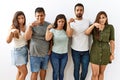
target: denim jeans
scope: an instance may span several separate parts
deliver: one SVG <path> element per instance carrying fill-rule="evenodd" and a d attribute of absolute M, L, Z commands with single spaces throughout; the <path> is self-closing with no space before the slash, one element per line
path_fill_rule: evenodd
<path fill-rule="evenodd" d="M 40 70 L 41 69 L 46 70 L 48 66 L 49 56 L 47 55 L 43 57 L 31 56 L 30 57 L 30 62 L 31 72 L 39 72 Z"/>
<path fill-rule="evenodd" d="M 74 79 L 77 80 L 85 80 L 88 70 L 88 67 L 90 58 L 89 51 L 77 51 L 72 49 L 72 55 L 74 66 Z M 82 65 L 82 68 L 80 76 L 79 75 L 80 69 L 80 65 Z"/>
<path fill-rule="evenodd" d="M 28 49 L 26 45 L 24 46 L 23 46 L 19 48 L 14 48 L 11 53 L 12 61 L 13 65 L 18 66 L 20 66 L 24 64 L 27 64 L 28 60 Z"/>
<path fill-rule="evenodd" d="M 57 80 L 59 76 L 59 80 L 63 80 L 64 76 L 64 70 L 68 60 L 68 54 L 67 53 L 63 54 L 59 54 L 54 52 L 53 51 L 50 57 L 50 60 L 52 65 L 53 71 L 53 80 Z"/>

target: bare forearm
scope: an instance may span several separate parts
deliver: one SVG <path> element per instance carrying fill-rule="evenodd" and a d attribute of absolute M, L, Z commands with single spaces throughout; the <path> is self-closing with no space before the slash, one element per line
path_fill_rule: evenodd
<path fill-rule="evenodd" d="M 13 37 L 13 34 L 10 30 L 6 39 L 6 42 L 9 43 L 11 42 Z"/>
<path fill-rule="evenodd" d="M 94 27 L 94 24 L 90 26 L 85 32 L 86 35 L 90 35 Z"/>
<path fill-rule="evenodd" d="M 71 27 L 69 22 L 67 25 L 67 28 L 66 32 L 69 38 L 70 37 L 71 37 L 73 33 L 73 29 Z"/>
<path fill-rule="evenodd" d="M 53 35 L 52 34 L 49 30 L 48 28 L 46 31 L 46 35 L 45 38 L 48 42 L 49 41 L 51 40 Z"/>
<path fill-rule="evenodd" d="M 115 43 L 112 39 L 110 42 L 110 46 L 111 54 L 114 55 Z"/>
<path fill-rule="evenodd" d="M 25 32 L 25 36 L 24 36 L 26 40 L 30 40 L 32 35 L 32 27 L 29 26 Z"/>

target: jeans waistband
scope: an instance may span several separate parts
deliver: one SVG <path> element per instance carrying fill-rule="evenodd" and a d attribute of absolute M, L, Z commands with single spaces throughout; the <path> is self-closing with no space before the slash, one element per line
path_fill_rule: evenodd
<path fill-rule="evenodd" d="M 27 45 L 25 45 L 23 46 L 18 48 L 14 48 L 14 50 L 22 49 L 23 48 L 27 47 Z"/>

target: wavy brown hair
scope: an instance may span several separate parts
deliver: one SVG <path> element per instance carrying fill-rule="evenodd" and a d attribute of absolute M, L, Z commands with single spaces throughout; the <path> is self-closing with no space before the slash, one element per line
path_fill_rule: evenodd
<path fill-rule="evenodd" d="M 97 15 L 95 20 L 94 23 L 99 23 L 99 20 L 101 15 L 105 15 L 106 17 L 107 18 L 107 15 L 105 11 L 100 11 Z M 95 27 L 96 34 L 95 38 L 96 36 L 96 39 L 99 39 L 100 35 L 100 33 L 99 29 Z M 107 19 L 105 25 L 109 24 L 108 23 L 108 19 Z"/>
<path fill-rule="evenodd" d="M 12 22 L 12 26 L 13 26 L 20 31 L 20 28 L 18 20 L 18 16 L 23 15 L 24 17 L 24 24 L 23 25 L 27 24 L 26 23 L 26 19 L 25 14 L 21 11 L 17 11 L 14 15 Z"/>

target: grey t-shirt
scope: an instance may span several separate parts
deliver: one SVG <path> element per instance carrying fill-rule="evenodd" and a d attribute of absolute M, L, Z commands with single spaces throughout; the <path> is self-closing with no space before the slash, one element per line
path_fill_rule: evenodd
<path fill-rule="evenodd" d="M 49 23 L 45 21 L 44 24 L 37 26 L 32 28 L 32 33 L 33 31 L 32 37 L 30 43 L 30 55 L 32 56 L 43 57 L 47 55 L 48 54 L 49 46 L 49 42 L 45 40 L 45 36 L 47 27 L 50 23 Z"/>

